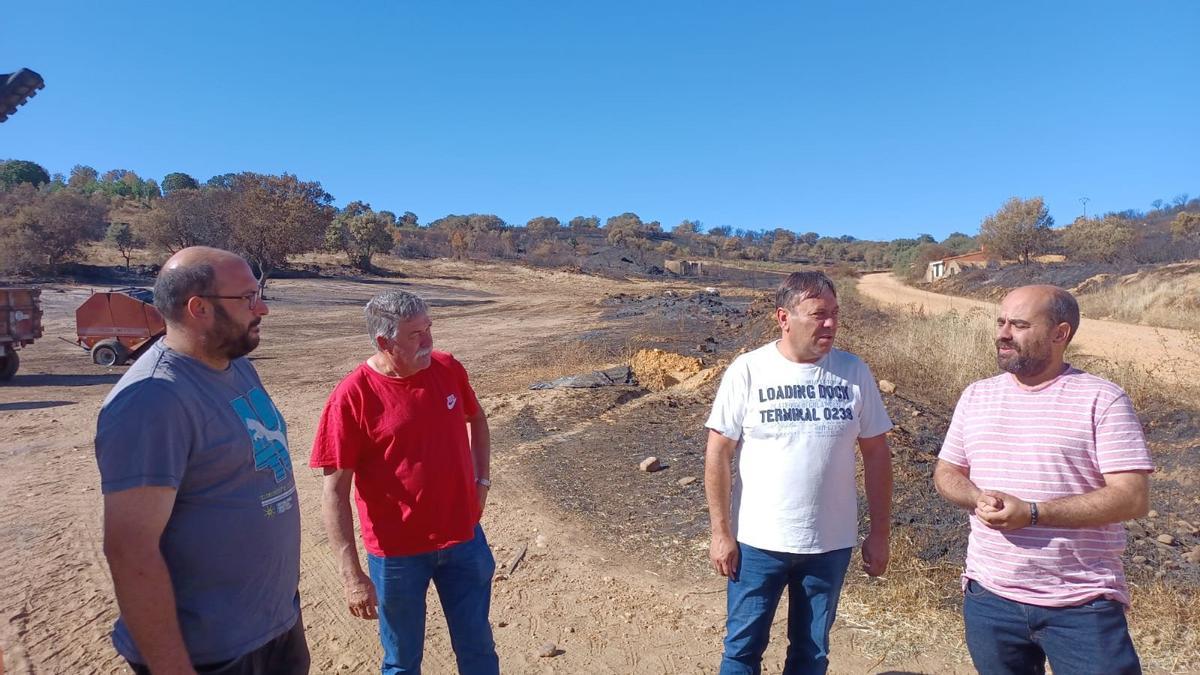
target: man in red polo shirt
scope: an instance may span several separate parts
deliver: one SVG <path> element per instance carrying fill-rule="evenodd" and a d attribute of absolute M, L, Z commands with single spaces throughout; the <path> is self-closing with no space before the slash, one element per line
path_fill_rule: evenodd
<path fill-rule="evenodd" d="M 460 674 L 494 674 L 500 672 L 488 616 L 494 561 L 479 522 L 488 494 L 490 445 L 487 421 L 462 365 L 448 353 L 434 351 L 427 303 L 405 291 L 391 291 L 372 298 L 365 307 L 367 326 L 377 352 L 343 379 L 330 396 L 318 425 L 310 465 L 325 470 L 322 509 L 324 525 L 337 556 L 351 615 L 378 620 L 384 653 L 383 675 L 421 672 L 426 614 L 425 597 L 431 580 L 443 606 Z M 370 571 L 365 574 L 359 561 L 349 503 L 352 482 Z"/>

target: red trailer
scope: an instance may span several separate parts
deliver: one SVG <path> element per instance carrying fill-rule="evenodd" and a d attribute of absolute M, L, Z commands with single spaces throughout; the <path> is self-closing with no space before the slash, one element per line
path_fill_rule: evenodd
<path fill-rule="evenodd" d="M 26 288 L 0 288 L 0 381 L 10 380 L 18 370 L 19 362 L 17 350 L 32 343 L 43 335 L 42 316 L 40 305 L 40 289 Z"/>
<path fill-rule="evenodd" d="M 103 292 L 96 292 L 76 309 L 77 343 L 90 351 L 94 363 L 104 366 L 122 365 L 139 356 L 155 342 L 165 334 L 165 322 L 153 304 L 153 295 L 151 290 L 132 287 Z"/>

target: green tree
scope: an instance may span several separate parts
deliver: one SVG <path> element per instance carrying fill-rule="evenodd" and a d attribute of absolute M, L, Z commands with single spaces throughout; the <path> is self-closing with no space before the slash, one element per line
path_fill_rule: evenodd
<path fill-rule="evenodd" d="M 633 232 L 640 232 L 644 226 L 643 220 L 636 214 L 631 212 L 627 212 L 622 214 L 608 218 L 604 226 L 606 230 L 610 230 L 621 229 Z"/>
<path fill-rule="evenodd" d="M 941 242 L 941 245 L 952 251 L 954 255 L 963 254 L 974 250 L 978 248 L 978 244 L 975 237 L 959 232 L 954 232 Z"/>
<path fill-rule="evenodd" d="M 349 204 L 330 222 L 325 235 L 325 248 L 346 253 L 351 264 L 358 269 L 364 271 L 372 271 L 372 259 L 375 254 L 389 251 L 395 246 L 394 229 L 394 219 L 390 221 L 380 213 L 372 211 L 368 204 L 356 201 Z"/>
<path fill-rule="evenodd" d="M 994 214 L 988 216 L 981 223 L 978 241 L 990 253 L 1004 258 L 1015 259 L 1024 263 L 1047 250 L 1053 239 L 1052 228 L 1054 221 L 1040 196 L 1026 200 L 1014 197 L 1009 200 Z"/>
<path fill-rule="evenodd" d="M 467 224 L 470 229 L 475 232 L 498 232 L 507 228 L 507 225 L 503 219 L 493 214 L 472 214 L 467 217 Z"/>
<path fill-rule="evenodd" d="M 131 255 L 134 250 L 146 244 L 131 227 L 129 223 L 121 222 L 114 222 L 109 225 L 106 235 L 106 241 L 112 246 L 117 249 L 124 258 L 126 270 L 130 268 Z"/>
<path fill-rule="evenodd" d="M 50 176 L 46 169 L 32 161 L 22 160 L 6 160 L 0 162 L 0 186 L 11 187 L 23 183 L 30 183 L 36 187 L 50 182 Z"/>
<path fill-rule="evenodd" d="M 162 191 L 164 195 L 168 195 L 172 192 L 182 189 L 197 189 L 200 187 L 198 181 L 190 175 L 180 172 L 173 172 L 168 174 L 163 178 L 162 187 Z"/>
<path fill-rule="evenodd" d="M 1137 231 L 1129 221 L 1115 214 L 1108 214 L 1101 218 L 1093 219 L 1078 218 L 1074 223 L 1061 232 L 1060 239 L 1070 258 L 1093 262 L 1113 262 L 1128 255 L 1132 246 L 1137 238 Z"/>
<path fill-rule="evenodd" d="M 89 166 L 77 164 L 71 169 L 67 183 L 69 187 L 86 192 L 91 192 L 97 189 L 99 173 L 95 169 Z"/>
<path fill-rule="evenodd" d="M 234 173 L 226 173 L 224 174 L 216 175 L 207 180 L 205 186 L 220 189 L 232 190 L 233 188 L 234 182 L 238 175 Z"/>
<path fill-rule="evenodd" d="M 793 253 L 794 248 L 796 244 L 796 234 L 783 228 L 778 228 L 773 233 L 770 246 L 767 253 L 770 260 L 779 261 L 789 258 Z"/>
<path fill-rule="evenodd" d="M 568 226 L 573 232 L 580 233 L 586 231 L 599 229 L 600 225 L 599 217 L 594 216 L 586 217 L 580 216 L 576 216 L 569 221 Z"/>
<path fill-rule="evenodd" d="M 400 218 L 399 221 L 404 227 L 414 227 L 418 226 L 418 216 L 414 213 L 410 211 L 405 211 Z"/>

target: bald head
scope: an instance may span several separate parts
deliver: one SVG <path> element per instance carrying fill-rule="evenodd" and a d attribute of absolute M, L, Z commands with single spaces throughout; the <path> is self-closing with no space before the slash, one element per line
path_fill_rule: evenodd
<path fill-rule="evenodd" d="M 184 248 L 171 256 L 164 264 L 156 280 L 154 290 L 155 306 L 168 323 L 178 323 L 183 320 L 185 309 L 190 298 L 200 295 L 213 294 L 218 279 L 239 271 L 249 272 L 249 266 L 240 256 L 225 250 L 201 246 Z"/>
<path fill-rule="evenodd" d="M 1003 299 L 1002 306 L 1022 306 L 1028 308 L 1031 312 L 1043 316 L 1052 327 L 1065 323 L 1071 328 L 1066 342 L 1068 343 L 1076 336 L 1080 323 L 1080 311 L 1077 301 L 1068 291 L 1053 285 L 1030 285 L 1014 289 Z"/>

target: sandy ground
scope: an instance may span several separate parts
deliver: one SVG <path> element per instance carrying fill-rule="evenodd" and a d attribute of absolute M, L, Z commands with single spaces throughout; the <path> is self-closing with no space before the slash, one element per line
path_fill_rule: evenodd
<path fill-rule="evenodd" d="M 1196 354 L 1200 349 L 1196 336 L 1185 331 L 1084 318 L 1072 346 L 1073 350 L 1117 362 L 1132 363 L 1163 377 L 1165 381 L 1193 383 L 1200 377 L 1200 361 L 1180 359 L 1178 355 Z M 864 295 L 889 305 L 910 306 L 932 312 L 981 310 L 994 317 L 997 304 L 974 299 L 928 292 L 906 285 L 889 272 L 863 275 L 858 284 L 858 289 Z"/>
<path fill-rule="evenodd" d="M 491 420 L 496 439 L 491 500 L 483 522 L 503 577 L 495 580 L 492 617 L 503 670 L 515 673 L 715 673 L 723 630 L 724 585 L 716 575 L 699 579 L 602 547 L 587 519 L 558 509 L 529 476 L 554 469 L 538 465 L 537 448 L 512 433 L 515 411 L 533 405 L 541 418 L 552 418 L 568 396 L 526 392 L 530 369 L 543 367 L 557 340 L 582 334 L 598 325 L 597 299 L 608 292 L 643 292 L 656 286 L 551 272 L 437 262 L 405 266 L 410 278 L 394 281 L 280 280 L 269 288 L 271 313 L 263 322 L 263 343 L 253 356 L 267 388 L 286 417 L 299 488 L 303 528 L 301 593 L 315 672 L 377 672 L 379 653 L 375 624 L 352 618 L 344 608 L 340 581 L 319 520 L 320 477 L 305 466 L 318 414 L 332 386 L 368 354 L 368 342 L 361 332 L 360 303 L 394 283 L 434 300 L 435 341 L 465 362 Z M 22 353 L 22 371 L 0 391 L 0 569 L 0 643 L 8 673 L 127 672 L 107 638 L 117 611 L 101 546 L 101 503 L 92 445 L 95 418 L 102 399 L 124 370 L 95 367 L 84 352 L 55 338 L 73 336 L 73 311 L 90 289 L 71 286 L 45 289 L 46 337 Z M 854 644 L 860 628 L 841 620 L 835 629 L 834 672 L 968 672 L 961 649 L 896 663 L 865 654 Z M 454 672 L 453 656 L 435 595 L 431 594 L 425 666 L 429 673 Z M 784 617 L 780 615 L 763 672 L 778 672 L 782 666 Z M 595 421 L 563 414 L 554 432 L 564 435 Z M 556 657 L 538 657 L 539 648 L 548 641 L 557 645 Z M 516 570 L 506 569 L 525 551 Z"/>

